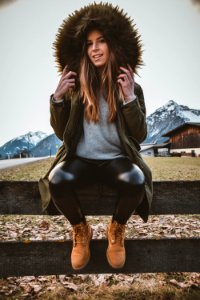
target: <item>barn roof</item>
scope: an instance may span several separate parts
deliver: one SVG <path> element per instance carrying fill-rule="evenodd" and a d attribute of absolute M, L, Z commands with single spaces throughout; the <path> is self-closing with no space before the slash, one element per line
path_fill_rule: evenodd
<path fill-rule="evenodd" d="M 153 144 L 142 144 L 140 145 L 141 147 L 140 153 L 141 152 L 151 149 L 162 148 L 167 148 L 169 147 L 171 143 L 169 142 L 161 144 L 151 143 Z"/>
<path fill-rule="evenodd" d="M 186 122 L 181 125 L 169 131 L 162 135 L 164 137 L 170 137 L 170 136 L 175 134 L 177 131 L 181 131 L 182 130 L 186 127 L 187 127 L 193 126 L 200 127 L 200 122 Z"/>

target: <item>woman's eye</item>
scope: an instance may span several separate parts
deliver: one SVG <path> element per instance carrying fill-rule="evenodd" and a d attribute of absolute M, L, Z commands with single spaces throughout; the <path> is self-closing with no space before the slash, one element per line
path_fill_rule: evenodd
<path fill-rule="evenodd" d="M 92 44 L 93 43 L 89 42 L 87 43 L 87 47 L 91 46 Z"/>
<path fill-rule="evenodd" d="M 96 41 L 97 45 L 99 43 L 105 43 L 105 39 L 103 38 L 101 38 Z M 88 41 L 86 45 L 87 45 L 87 48 L 93 45 L 93 42 Z"/>

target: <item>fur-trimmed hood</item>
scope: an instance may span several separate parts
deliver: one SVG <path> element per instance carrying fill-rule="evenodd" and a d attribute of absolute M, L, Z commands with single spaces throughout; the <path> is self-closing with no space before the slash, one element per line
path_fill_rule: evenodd
<path fill-rule="evenodd" d="M 142 65 L 142 47 L 140 37 L 134 23 L 126 13 L 117 6 L 114 8 L 112 4 L 104 3 L 94 3 L 84 7 L 70 15 L 63 22 L 59 29 L 53 46 L 55 53 L 54 53 L 58 67 L 58 71 L 61 72 L 67 64 L 69 69 L 78 72 L 81 59 L 86 38 L 86 34 L 90 28 L 98 28 L 102 33 L 109 44 L 109 45 L 115 54 L 119 64 L 125 66 L 130 65 L 135 73 L 137 73 L 137 68 Z"/>

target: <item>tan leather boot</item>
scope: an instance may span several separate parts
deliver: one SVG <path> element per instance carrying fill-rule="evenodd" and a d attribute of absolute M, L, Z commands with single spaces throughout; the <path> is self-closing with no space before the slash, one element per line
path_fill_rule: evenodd
<path fill-rule="evenodd" d="M 85 267 L 89 261 L 90 257 L 90 241 L 92 237 L 92 231 L 91 227 L 87 224 L 86 224 L 82 223 L 75 225 L 71 226 L 73 227 L 73 247 L 71 255 L 71 262 L 73 269 L 78 270 L 79 270 Z"/>
<path fill-rule="evenodd" d="M 107 254 L 107 258 L 108 262 L 111 266 L 112 267 L 117 269 L 123 267 L 125 263 L 126 256 L 124 244 L 125 232 L 125 225 L 120 224 L 115 221 L 114 221 L 109 224 L 107 231 L 108 243 Z"/>

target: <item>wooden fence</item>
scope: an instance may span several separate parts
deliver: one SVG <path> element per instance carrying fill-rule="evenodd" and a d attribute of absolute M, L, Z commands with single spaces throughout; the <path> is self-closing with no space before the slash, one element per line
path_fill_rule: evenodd
<path fill-rule="evenodd" d="M 61 241 L 33 241 L 29 242 L 17 241 L 0 241 L 0 277 L 34 275 L 42 275 L 84 273 L 133 273 L 156 272 L 200 272 L 200 237 L 181 238 L 167 238 L 163 237 L 159 239 L 146 238 L 144 239 L 127 239 L 125 243 L 127 256 L 125 266 L 119 270 L 112 269 L 108 264 L 105 256 L 107 245 L 107 239 L 93 239 L 91 242 L 91 259 L 88 265 L 82 270 L 78 272 L 73 270 L 70 263 L 70 256 L 72 245 L 72 240 Z M 159 182 L 154 182 L 154 198 L 151 213 L 152 215 L 181 214 L 200 214 L 200 181 L 163 181 Z M 20 182 L 0 181 L 0 214 L 7 214 L 42 215 L 41 204 L 37 182 Z M 87 189 L 82 189 L 78 192 L 81 203 L 86 215 L 111 215 L 114 209 L 117 193 L 107 186 L 101 185 L 95 185 L 91 187 L 89 192 Z"/>

